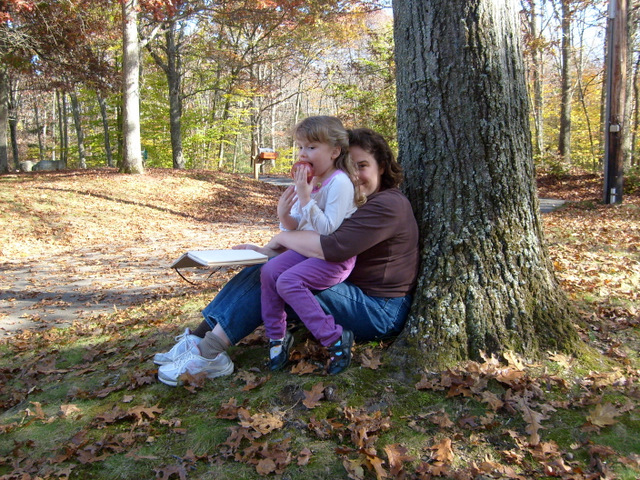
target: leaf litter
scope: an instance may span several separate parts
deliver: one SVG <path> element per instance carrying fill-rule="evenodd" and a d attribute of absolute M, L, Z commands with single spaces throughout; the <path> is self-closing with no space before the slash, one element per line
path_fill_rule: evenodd
<path fill-rule="evenodd" d="M 141 287 L 145 294 L 129 305 L 111 296 L 117 308 L 106 314 L 75 309 L 62 329 L 50 320 L 49 311 L 69 309 L 70 300 L 57 293 L 38 299 L 26 308 L 37 328 L 8 330 L 0 347 L 0 434 L 8 440 L 0 450 L 0 479 L 101 478 L 103 470 L 114 457 L 133 462 L 131 477 L 180 478 L 236 478 L 232 465 L 247 465 L 257 477 L 317 478 L 329 467 L 336 479 L 533 478 L 592 479 L 634 478 L 640 475 L 640 455 L 609 440 L 612 431 L 638 437 L 639 318 L 638 309 L 640 218 L 638 197 L 628 197 L 622 206 L 599 205 L 596 178 L 583 178 L 578 189 L 571 178 L 541 180 L 540 195 L 571 200 L 562 208 L 542 217 L 549 249 L 560 283 L 582 311 L 579 332 L 604 358 L 589 367 L 559 352 L 549 352 L 544 364 L 530 364 L 513 353 L 498 358 L 485 354 L 482 362 L 467 362 L 442 372 L 416 372 L 419 379 L 411 390 L 422 399 L 410 407 L 384 363 L 384 343 L 356 346 L 354 366 L 330 384 L 319 373 L 326 359 L 314 340 L 303 337 L 293 350 L 290 371 L 271 375 L 263 362 L 265 344 L 259 332 L 245 341 L 244 351 L 256 350 L 260 360 L 251 360 L 231 377 L 214 382 L 188 377 L 183 388 L 167 389 L 157 383 L 150 356 L 185 324 L 194 324 L 194 314 L 185 312 L 185 303 L 204 304 L 233 272 L 224 272 L 193 287 L 174 279 L 138 273 L 145 270 L 166 270 L 166 264 L 187 248 L 225 248 L 240 242 L 262 243 L 276 230 L 275 207 L 281 189 L 238 176 L 211 172 L 151 171 L 143 176 L 124 176 L 108 170 L 1 177 L 0 192 L 5 206 L 1 244 L 2 284 L 16 291 L 2 303 L 17 304 L 21 295 L 35 295 L 33 285 L 12 283 L 21 272 L 46 271 L 52 285 L 71 274 L 76 282 L 104 275 L 110 288 L 124 296 L 128 288 Z M 228 432 L 212 449 L 203 451 L 187 439 L 194 425 L 189 410 L 197 406 Z M 61 430 L 53 445 L 35 432 L 57 424 Z M 202 397 L 212 393 L 217 390 L 208 414 Z M 58 385 L 68 385 L 64 395 L 46 395 Z M 108 295 L 91 283 L 97 303 Z M 125 270 L 137 274 L 135 279 L 123 281 Z M 375 373 L 376 382 L 367 384 L 366 372 Z M 75 348 L 81 354 L 71 358 L 64 353 Z M 205 473 L 214 465 L 217 477 Z M 245 355 L 239 348 L 232 355 Z"/>

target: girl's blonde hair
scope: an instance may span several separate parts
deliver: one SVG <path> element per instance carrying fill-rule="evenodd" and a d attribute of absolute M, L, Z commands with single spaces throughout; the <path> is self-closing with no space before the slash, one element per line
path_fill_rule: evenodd
<path fill-rule="evenodd" d="M 327 144 L 333 147 L 340 147 L 341 150 L 339 155 L 334 162 L 335 167 L 345 172 L 349 177 L 354 185 L 354 199 L 357 206 L 363 205 L 366 201 L 366 197 L 360 193 L 357 184 L 357 172 L 349 154 L 349 135 L 339 118 L 331 116 L 312 116 L 303 120 L 296 125 L 293 130 L 293 136 L 298 139 L 304 139 L 310 142 L 317 142 Z"/>

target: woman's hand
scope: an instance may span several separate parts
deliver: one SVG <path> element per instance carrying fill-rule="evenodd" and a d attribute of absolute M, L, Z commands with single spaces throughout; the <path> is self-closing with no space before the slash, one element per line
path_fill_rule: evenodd
<path fill-rule="evenodd" d="M 270 258 L 277 256 L 279 253 L 283 252 L 276 249 L 270 248 L 268 244 L 263 247 L 258 246 L 253 244 L 238 244 L 240 245 L 233 246 L 232 249 L 241 250 L 241 249 L 248 250 L 253 250 L 263 254 Z"/>

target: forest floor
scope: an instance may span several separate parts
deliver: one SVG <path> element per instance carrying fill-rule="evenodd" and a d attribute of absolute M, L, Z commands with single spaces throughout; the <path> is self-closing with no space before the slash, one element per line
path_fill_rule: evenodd
<path fill-rule="evenodd" d="M 282 187 L 241 176 L 200 171 L 151 170 L 142 176 L 128 176 L 101 169 L 0 176 L 0 400 L 0 479 L 71 478 L 156 478 L 249 479 L 269 475 L 282 479 L 454 478 L 463 480 L 496 478 L 635 479 L 640 477 L 640 221 L 640 195 L 627 195 L 622 205 L 607 206 L 600 204 L 602 179 L 597 175 L 542 176 L 538 179 L 539 197 L 567 201 L 559 208 L 542 216 L 546 240 L 558 279 L 579 313 L 576 328 L 592 353 L 586 358 L 574 358 L 552 351 L 544 361 L 532 362 L 514 355 L 456 366 L 444 372 L 415 372 L 415 384 L 401 383 L 384 361 L 385 344 L 357 345 L 353 367 L 337 377 L 326 377 L 313 370 L 323 356 L 305 334 L 297 333 L 296 361 L 290 371 L 270 374 L 265 364 L 266 347 L 259 333 L 231 351 L 237 369 L 233 376 L 206 382 L 192 377 L 184 387 L 171 388 L 156 382 L 152 354 L 170 347 L 174 336 L 199 323 L 201 310 L 235 271 L 222 271 L 209 278 L 206 271 L 189 271 L 190 286 L 168 266 L 186 250 L 226 248 L 238 243 L 264 243 L 276 231 L 275 206 Z"/>

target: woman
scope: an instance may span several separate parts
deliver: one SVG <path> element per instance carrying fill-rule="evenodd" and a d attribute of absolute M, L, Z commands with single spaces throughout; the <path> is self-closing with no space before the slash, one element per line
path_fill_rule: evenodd
<path fill-rule="evenodd" d="M 292 249 L 305 256 L 338 262 L 357 255 L 356 264 L 346 281 L 317 294 L 316 299 L 343 329 L 354 333 L 356 341 L 367 341 L 397 335 L 403 328 L 411 303 L 417 275 L 418 261 L 418 228 L 409 202 L 398 188 L 402 180 L 402 171 L 387 143 L 382 136 L 369 129 L 356 129 L 349 132 L 350 155 L 357 168 L 360 190 L 368 200 L 331 235 L 321 235 L 312 231 L 290 231 L 278 233 L 264 248 L 242 245 L 237 248 L 254 248 L 271 256 L 284 249 Z M 251 333 L 261 324 L 260 281 L 260 266 L 246 268 L 229 281 L 202 313 L 205 320 L 193 331 L 187 329 L 170 351 L 154 355 L 154 362 L 159 365 L 158 379 L 168 385 L 177 386 L 181 375 L 187 372 L 193 375 L 202 372 L 209 378 L 232 374 L 234 366 L 225 350 Z M 345 362 L 350 361 L 352 340 L 346 339 L 333 355 L 344 355 Z"/>

